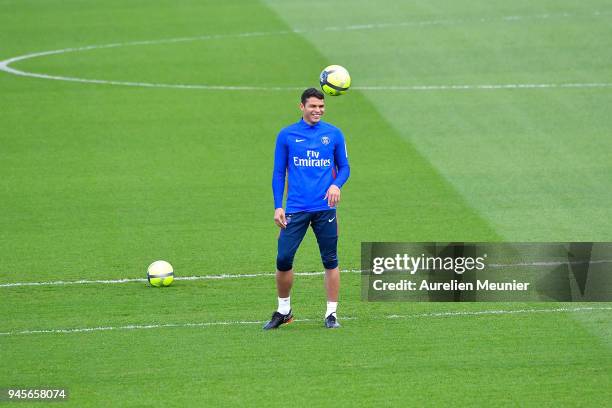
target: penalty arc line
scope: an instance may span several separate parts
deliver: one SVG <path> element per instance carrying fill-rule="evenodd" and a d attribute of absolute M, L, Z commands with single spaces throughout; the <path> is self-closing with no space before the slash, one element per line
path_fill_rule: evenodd
<path fill-rule="evenodd" d="M 224 321 L 192 323 L 179 323 L 135 325 L 90 327 L 86 328 L 50 329 L 26 330 L 6 332 L 0 332 L 0 336 L 30 335 L 37 334 L 65 334 L 110 331 L 139 330 L 169 328 L 196 328 L 220 326 L 253 325 L 265 324 L 265 321 L 242 321 Z M 423 318 L 452 317 L 485 316 L 496 316 L 538 313 L 570 313 L 600 311 L 611 311 L 612 307 L 576 307 L 574 308 L 527 309 L 505 310 L 496 310 L 465 312 L 458 311 L 454 312 L 447 312 L 425 313 L 405 315 L 392 315 L 384 316 L 385 319 L 390 319 L 395 320 L 400 319 Z M 296 319 L 295 322 L 307 322 L 318 321 L 318 319 L 310 318 Z M 344 317 L 343 320 L 368 320 L 355 317 Z"/>
<path fill-rule="evenodd" d="M 186 89 L 220 91 L 301 91 L 302 87 L 209 85 L 205 84 L 173 84 L 131 81 L 91 79 L 68 76 L 54 75 L 24 71 L 13 68 L 8 65 L 16 62 L 45 56 L 92 50 L 132 46 L 164 44 L 232 38 L 242 38 L 296 34 L 302 34 L 332 31 L 347 31 L 430 26 L 469 23 L 512 22 L 534 19 L 546 19 L 576 17 L 581 16 L 565 12 L 530 15 L 520 15 L 473 19 L 456 19 L 415 21 L 353 25 L 337 27 L 326 27 L 316 30 L 306 30 L 300 29 L 266 32 L 250 32 L 231 34 L 221 34 L 153 40 L 146 40 L 68 48 L 27 54 L 0 61 L 0 70 L 14 75 L 42 79 L 82 83 L 135 87 Z M 607 88 L 612 87 L 612 83 L 600 82 L 588 83 L 553 83 L 531 84 L 487 84 L 424 85 L 356 86 L 351 89 L 365 91 L 441 91 L 496 90 L 571 88 Z M 610 12 L 595 11 L 585 16 L 596 17 L 609 16 Z"/>

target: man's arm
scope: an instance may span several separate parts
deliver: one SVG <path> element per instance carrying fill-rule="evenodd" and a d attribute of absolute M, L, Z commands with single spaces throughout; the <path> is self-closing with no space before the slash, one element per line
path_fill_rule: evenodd
<path fill-rule="evenodd" d="M 284 228 L 286 225 L 286 220 L 283 208 L 283 199 L 285 187 L 285 178 L 288 160 L 288 151 L 285 137 L 283 132 L 281 131 L 277 137 L 274 159 L 274 166 L 272 180 L 272 185 L 274 201 L 275 211 L 274 221 L 280 227 Z"/>
<path fill-rule="evenodd" d="M 339 135 L 336 141 L 336 146 L 334 152 L 334 157 L 336 165 L 338 170 L 336 178 L 333 184 L 341 188 L 345 184 L 348 179 L 350 175 L 350 168 L 348 158 L 345 140 L 342 132 L 338 131 Z"/>
<path fill-rule="evenodd" d="M 346 147 L 346 146 L 343 134 L 339 130 L 339 136 L 336 141 L 336 145 L 334 151 L 334 159 L 337 169 L 337 173 L 336 177 L 326 193 L 325 199 L 327 199 L 329 207 L 334 207 L 340 200 L 340 189 L 347 181 L 350 175 L 350 169 Z"/>

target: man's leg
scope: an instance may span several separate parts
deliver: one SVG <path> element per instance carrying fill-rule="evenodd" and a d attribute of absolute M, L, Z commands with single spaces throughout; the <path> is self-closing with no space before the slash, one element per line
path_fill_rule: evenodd
<path fill-rule="evenodd" d="M 274 329 L 278 327 L 282 324 L 291 322 L 293 317 L 291 313 L 290 298 L 290 293 L 293 282 L 293 271 L 292 269 L 294 256 L 307 230 L 310 221 L 308 213 L 287 214 L 287 224 L 286 228 L 280 230 L 278 241 L 276 283 L 278 298 L 278 307 L 276 312 L 272 315 L 272 319 L 264 326 L 264 329 Z"/>
<path fill-rule="evenodd" d="M 310 215 L 306 213 L 287 214 L 287 224 L 286 228 L 280 230 L 278 239 L 276 283 L 279 298 L 284 298 L 289 297 L 293 282 L 293 272 L 292 267 L 295 254 L 305 235 L 310 223 Z"/>
<path fill-rule="evenodd" d="M 287 214 L 287 227 L 280 230 L 278 241 L 276 282 L 279 306 L 277 312 L 287 315 L 290 311 L 290 293 L 293 282 L 293 272 L 292 267 L 295 254 L 304 237 L 310 222 L 308 213 Z"/>
<path fill-rule="evenodd" d="M 321 258 L 325 271 L 325 285 L 327 297 L 327 308 L 325 314 L 325 327 L 332 328 L 340 327 L 336 320 L 336 313 L 338 300 L 340 281 L 340 275 L 337 256 L 337 248 L 338 232 L 337 227 L 336 210 L 325 211 L 317 212 L 312 221 L 312 226 L 316 236 L 320 251 Z"/>
<path fill-rule="evenodd" d="M 276 282 L 278 297 L 281 298 L 285 298 L 289 297 L 293 282 L 293 270 L 291 269 L 287 271 L 283 271 L 277 270 L 276 275 Z"/>
<path fill-rule="evenodd" d="M 325 283 L 327 295 L 327 306 L 325 314 L 326 327 L 331 328 L 340 327 L 336 320 L 337 314 L 338 297 L 340 284 L 340 271 L 339 267 L 331 269 L 325 269 Z M 330 322 L 330 315 L 334 321 Z"/>
<path fill-rule="evenodd" d="M 338 302 L 338 298 L 340 283 L 340 271 L 339 267 L 331 269 L 325 269 L 325 283 L 327 298 L 327 302 Z"/>

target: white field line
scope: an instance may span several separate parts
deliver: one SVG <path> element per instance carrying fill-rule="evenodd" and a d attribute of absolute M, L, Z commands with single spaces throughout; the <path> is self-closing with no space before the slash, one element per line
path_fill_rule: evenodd
<path fill-rule="evenodd" d="M 142 324 L 118 326 L 104 326 L 84 328 L 44 329 L 26 330 L 6 332 L 0 332 L 0 336 L 30 335 L 35 334 L 64 334 L 107 331 L 140 330 L 149 329 L 172 328 L 196 328 L 218 326 L 255 325 L 264 325 L 265 321 L 239 321 L 219 321 L 215 322 L 152 324 L 140 325 Z M 471 312 L 467 311 L 426 313 L 403 315 L 390 315 L 383 317 L 387 319 L 433 318 L 440 317 L 459 317 L 493 315 L 506 315 L 540 313 L 572 313 L 581 312 L 604 311 L 612 310 L 612 307 L 576 307 L 570 308 L 530 309 L 502 310 L 475 311 Z M 303 319 L 296 319 L 295 322 L 308 322 L 317 321 L 320 319 L 308 318 Z M 342 317 L 342 320 L 360 320 L 356 317 Z"/>
<path fill-rule="evenodd" d="M 573 308 L 562 308 L 540 309 L 527 309 L 505 310 L 468 311 L 464 312 L 439 312 L 408 315 L 390 315 L 385 318 L 392 319 L 414 318 L 431 317 L 444 317 L 467 316 L 492 315 L 507 315 L 514 314 L 537 313 L 553 313 L 568 312 L 599 311 L 612 310 L 612 307 L 577 307 Z"/>
<path fill-rule="evenodd" d="M 126 279 L 104 280 L 87 280 L 65 281 L 28 282 L 17 282 L 0 284 L 0 288 L 31 286 L 44 286 L 90 284 L 119 284 L 137 282 L 147 282 L 147 278 L 124 278 Z M 187 281 L 200 280 L 211 280 L 232 279 L 247 278 L 270 277 L 275 276 L 275 273 L 253 273 L 251 274 L 228 274 L 208 275 L 179 277 L 175 277 L 175 280 L 183 280 Z M 299 276 L 313 276 L 322 275 L 326 272 L 320 271 L 322 272 L 295 272 L 294 275 Z M 361 270 L 343 270 L 342 273 L 361 273 Z"/>
<path fill-rule="evenodd" d="M 48 281 L 38 282 L 16 282 L 0 284 L 0 288 L 5 288 L 31 286 L 57 286 L 87 284 L 118 284 L 138 282 L 147 282 L 147 278 L 122 278 L 124 279 L 102 280 Z M 486 264 L 488 268 L 537 267 L 550 267 L 568 265 L 599 264 L 605 264 L 612 263 L 612 260 L 592 260 L 590 261 L 573 261 L 569 262 L 565 261 L 540 262 L 505 264 Z M 201 275 L 182 277 L 175 277 L 175 280 L 182 281 L 235 279 L 245 278 L 274 277 L 276 273 L 253 273 L 251 274 L 231 274 Z M 295 272 L 294 275 L 299 276 L 317 276 L 322 275 L 326 272 L 321 271 L 319 272 Z M 343 273 L 361 273 L 365 271 L 358 269 L 348 269 L 340 271 Z"/>
<path fill-rule="evenodd" d="M 78 47 L 47 51 L 27 54 L 0 61 L 0 70 L 13 75 L 43 79 L 83 83 L 136 87 L 185 89 L 220 91 L 291 91 L 302 90 L 304 87 L 272 87 L 196 84 L 174 84 L 93 79 L 30 72 L 16 69 L 8 65 L 24 60 L 60 54 L 121 47 L 151 45 L 234 38 L 243 38 L 297 34 L 315 34 L 320 32 L 365 30 L 410 27 L 438 26 L 473 23 L 516 22 L 536 19 L 541 20 L 574 17 L 591 17 L 610 16 L 612 12 L 595 11 L 586 15 L 580 15 L 569 13 L 553 13 L 530 15 L 520 15 L 473 19 L 448 19 L 353 25 L 305 30 L 300 29 L 265 32 L 249 32 L 233 34 L 222 34 L 166 39 L 137 41 Z M 587 83 L 555 83 L 533 84 L 427 85 L 357 86 L 352 89 L 367 91 L 434 91 L 522 89 L 581 88 L 605 88 L 612 87 L 612 83 L 602 82 L 591 82 Z"/>
<path fill-rule="evenodd" d="M 427 91 L 464 90 L 501 90 L 538 89 L 569 88 L 607 88 L 612 87 L 612 83 L 602 82 L 595 82 L 591 83 L 554 83 L 532 84 L 527 83 L 519 84 L 491 84 L 469 85 L 433 85 L 379 86 L 370 86 L 354 87 L 354 89 L 368 91 Z"/>
<path fill-rule="evenodd" d="M 601 264 L 605 264 L 612 263 L 612 260 L 590 260 L 588 261 L 562 261 L 540 262 L 519 263 L 507 264 L 490 264 L 486 265 L 487 267 L 498 268 L 507 268 L 521 266 L 533 267 L 542 266 L 548 267 L 568 265 Z"/>

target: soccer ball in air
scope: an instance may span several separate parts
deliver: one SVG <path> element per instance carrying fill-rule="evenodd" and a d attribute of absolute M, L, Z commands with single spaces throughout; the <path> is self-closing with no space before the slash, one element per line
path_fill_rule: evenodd
<path fill-rule="evenodd" d="M 337 65 L 331 65 L 325 68 L 324 68 L 320 75 L 320 84 L 323 92 L 331 96 L 338 96 L 346 93 L 351 84 L 351 78 L 349 73 L 344 67 Z"/>
<path fill-rule="evenodd" d="M 153 262 L 147 269 L 147 276 L 149 283 L 153 286 L 157 287 L 168 286 L 172 284 L 174 277 L 173 268 L 171 264 L 162 260 Z"/>

